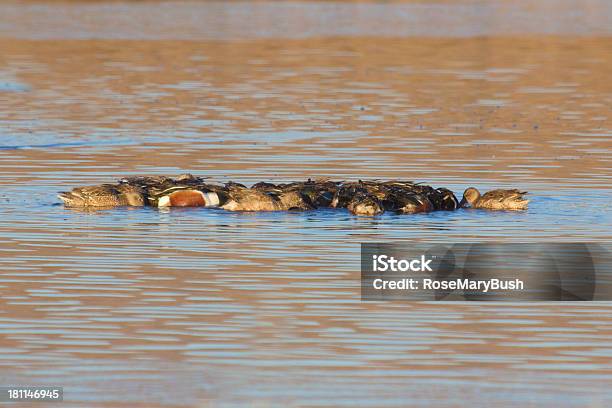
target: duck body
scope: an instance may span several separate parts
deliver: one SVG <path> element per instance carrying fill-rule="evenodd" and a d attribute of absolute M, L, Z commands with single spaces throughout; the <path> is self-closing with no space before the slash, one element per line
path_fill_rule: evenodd
<path fill-rule="evenodd" d="M 459 202 L 454 194 L 451 190 L 444 188 L 436 188 L 426 185 L 409 182 L 394 181 L 384 182 L 390 192 L 392 197 L 400 200 L 408 198 L 410 202 L 413 202 L 416 211 L 404 211 L 403 213 L 438 211 L 452 211 L 459 208 Z M 429 204 L 424 201 L 429 201 Z M 417 203 L 421 203 L 419 206 Z"/>
<path fill-rule="evenodd" d="M 517 189 L 499 189 L 490 191 L 482 195 L 480 193 L 475 187 L 470 187 L 465 190 L 460 206 L 462 207 L 469 203 L 472 208 L 480 209 L 499 210 L 523 210 L 527 209 L 529 200 L 522 197 L 528 193 Z"/>
<path fill-rule="evenodd" d="M 150 205 L 160 207 L 218 207 L 228 200 L 228 196 L 224 190 L 218 186 L 205 185 L 193 186 L 176 185 L 160 191 L 149 191 L 148 198 Z"/>
<path fill-rule="evenodd" d="M 64 203 L 68 207 L 103 207 L 126 206 L 145 206 L 145 196 L 142 190 L 135 186 L 119 184 L 100 184 L 102 185 L 79 187 L 75 188 L 69 192 L 61 192 L 57 195 Z"/>
<path fill-rule="evenodd" d="M 444 188 L 432 189 L 427 194 L 427 195 L 433 206 L 433 209 L 437 211 L 452 211 L 456 210 L 460 208 L 458 200 L 452 191 L 448 189 Z"/>
<path fill-rule="evenodd" d="M 265 182 L 262 181 L 252 185 L 251 189 L 265 193 L 276 192 L 281 191 L 281 186 L 283 185 L 278 185 L 273 183 Z"/>
<path fill-rule="evenodd" d="M 218 206 L 227 200 L 226 187 L 205 182 L 202 178 L 194 176 L 190 174 L 184 174 L 174 178 L 163 176 L 145 176 L 127 177 L 120 180 L 121 183 L 138 187 L 144 192 L 148 205 L 159 207 L 198 207 L 203 206 L 214 207 Z"/>
<path fill-rule="evenodd" d="M 221 208 L 231 211 L 278 211 L 301 210 L 309 210 L 315 208 L 310 201 L 308 197 L 304 195 L 297 189 L 288 189 L 276 184 L 262 182 L 254 185 L 250 188 L 238 183 L 229 183 L 225 185 L 227 192 L 228 198 Z"/>
<path fill-rule="evenodd" d="M 275 184 L 264 182 L 257 183 L 250 188 L 270 194 L 277 194 L 290 193 L 294 192 L 299 194 L 304 202 L 302 205 L 311 208 L 330 207 L 332 201 L 340 183 L 335 182 L 325 179 L 321 179 L 315 180 L 309 179 L 305 182 L 295 182 L 283 184 Z"/>
<path fill-rule="evenodd" d="M 302 211 L 311 210 L 317 208 L 317 206 L 313 204 L 309 196 L 304 194 L 300 191 L 287 191 L 282 193 L 278 196 L 278 200 L 280 201 L 282 209 L 292 211 Z"/>
<path fill-rule="evenodd" d="M 373 183 L 362 182 L 361 180 L 357 182 L 350 182 L 342 183 L 336 190 L 330 206 L 334 208 L 347 208 L 352 214 L 370 216 L 380 214 L 384 212 L 384 208 L 380 199 L 380 193 L 378 187 Z"/>
<path fill-rule="evenodd" d="M 285 190 L 291 190 L 293 189 L 308 197 L 313 205 L 318 208 L 323 207 L 330 207 L 337 191 L 341 183 L 332 181 L 327 179 L 320 179 L 314 180 L 308 179 L 306 182 L 292 183 L 285 186 Z"/>
<path fill-rule="evenodd" d="M 362 192 L 358 192 L 348 203 L 346 208 L 348 209 L 350 213 L 357 215 L 368 216 L 373 216 L 378 215 L 384 213 L 385 209 L 382 203 L 379 198 L 375 195 Z"/>
<path fill-rule="evenodd" d="M 220 207 L 229 211 L 246 211 L 250 212 L 255 211 L 280 211 L 282 208 L 280 201 L 276 199 L 272 196 L 260 191 L 247 188 L 239 190 L 233 190 L 229 195 L 229 199 Z"/>
<path fill-rule="evenodd" d="M 394 191 L 390 191 L 384 202 L 387 210 L 395 212 L 399 214 L 413 214 L 434 211 L 434 206 L 426 194 L 416 192 L 408 190 L 399 190 L 395 189 Z"/>

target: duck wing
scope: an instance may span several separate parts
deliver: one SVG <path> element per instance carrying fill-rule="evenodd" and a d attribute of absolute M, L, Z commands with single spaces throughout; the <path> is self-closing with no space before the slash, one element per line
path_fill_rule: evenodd
<path fill-rule="evenodd" d="M 498 190 L 493 190 L 486 193 L 482 196 L 481 200 L 502 201 L 519 201 L 523 200 L 523 195 L 526 195 L 528 193 L 525 191 L 521 191 L 517 189 L 496 189 Z"/>
<path fill-rule="evenodd" d="M 430 200 L 434 206 L 435 210 L 442 210 L 451 211 L 455 210 L 459 208 L 459 201 L 451 190 L 444 188 L 438 188 L 428 195 Z"/>
<path fill-rule="evenodd" d="M 224 186 L 228 189 L 230 190 L 237 189 L 249 189 L 243 184 L 231 181 L 228 181 Z"/>
<path fill-rule="evenodd" d="M 119 183 L 124 184 L 128 184 L 137 186 L 141 187 L 145 187 L 158 185 L 165 184 L 172 184 L 173 180 L 169 177 L 160 175 L 156 176 L 132 176 L 124 177 L 119 180 Z"/>
<path fill-rule="evenodd" d="M 251 186 L 251 189 L 264 192 L 274 191 L 278 191 L 279 187 L 275 184 L 261 181 Z"/>
<path fill-rule="evenodd" d="M 361 182 L 347 182 L 341 184 L 337 189 L 331 202 L 330 206 L 334 208 L 346 208 L 349 203 L 356 195 L 361 194 L 368 194 L 368 190 L 365 188 Z"/>
<path fill-rule="evenodd" d="M 260 191 L 246 188 L 244 189 L 236 188 L 228 191 L 229 199 L 222 207 L 227 210 L 236 211 L 274 211 L 282 209 L 280 201 L 278 198 Z"/>

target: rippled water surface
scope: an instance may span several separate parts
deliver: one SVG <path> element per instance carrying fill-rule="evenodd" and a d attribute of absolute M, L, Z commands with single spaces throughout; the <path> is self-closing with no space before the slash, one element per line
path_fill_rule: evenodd
<path fill-rule="evenodd" d="M 552 304 L 360 302 L 359 243 L 391 240 L 427 243 L 484 242 L 610 242 L 612 238 L 611 194 L 612 180 L 612 42 L 609 37 L 610 10 L 607 2 L 590 1 L 578 14 L 565 1 L 556 9 L 547 1 L 532 9 L 502 1 L 483 4 L 469 1 L 459 6 L 446 3 L 282 3 L 280 12 L 290 6 L 292 23 L 284 35 L 259 12 L 248 28 L 241 25 L 252 4 L 188 3 L 63 3 L 53 6 L 31 2 L 0 5 L 0 72 L 0 384 L 55 384 L 65 387 L 64 405 L 71 406 L 385 406 L 612 406 L 612 311 L 608 302 Z M 88 212 L 64 209 L 54 194 L 78 185 L 110 181 L 129 174 L 178 174 L 187 171 L 221 181 L 280 181 L 326 176 L 336 179 L 403 178 L 451 188 L 458 194 L 466 187 L 518 187 L 531 191 L 529 211 L 488 213 L 472 210 L 404 216 L 356 217 L 343 210 L 254 214 L 229 213 L 222 210 L 127 208 Z M 472 17 L 468 25 L 458 21 L 446 32 L 431 32 L 421 23 L 394 36 L 376 31 L 391 14 L 397 20 L 418 13 L 441 19 L 440 9 L 450 15 L 459 10 Z M 486 24 L 485 15 L 526 23 L 523 34 Z M 349 33 L 315 24 L 321 17 L 360 22 Z M 201 29 L 196 20 L 180 23 L 191 11 L 197 16 L 212 13 L 219 30 Z M 133 18 L 131 26 L 112 13 L 117 7 Z M 299 30 L 300 9 L 307 17 Z"/>

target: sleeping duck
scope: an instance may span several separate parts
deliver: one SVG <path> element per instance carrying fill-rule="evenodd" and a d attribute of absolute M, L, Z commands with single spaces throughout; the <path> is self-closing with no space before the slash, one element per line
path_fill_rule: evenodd
<path fill-rule="evenodd" d="M 348 203 L 346 208 L 348 209 L 350 213 L 357 215 L 372 216 L 378 215 L 384 213 L 385 209 L 381 201 L 376 195 L 363 192 L 359 190 L 355 195 Z"/>
<path fill-rule="evenodd" d="M 431 207 L 425 203 L 423 203 L 423 211 L 438 211 L 443 210 L 452 211 L 459 208 L 459 202 L 452 191 L 445 188 L 438 188 L 436 189 L 430 186 L 416 183 L 401 181 L 389 181 L 384 183 L 385 187 L 389 190 L 389 194 L 395 194 L 399 191 L 403 194 L 407 194 L 411 193 L 420 197 L 416 200 L 420 202 L 424 201 L 425 196 L 430 203 Z"/>
<path fill-rule="evenodd" d="M 163 176 L 142 176 L 126 177 L 120 180 L 121 184 L 139 187 L 144 193 L 149 205 L 157 207 L 172 207 L 218 206 L 223 199 L 226 189 L 221 185 L 206 183 L 203 178 L 197 177 L 190 174 L 183 174 L 174 178 Z"/>
<path fill-rule="evenodd" d="M 64 203 L 65 207 L 102 207 L 125 206 L 145 206 L 145 196 L 143 190 L 135 186 L 124 184 L 100 184 L 102 185 L 79 187 L 75 188 L 69 192 L 61 192 L 57 195 Z"/>
<path fill-rule="evenodd" d="M 293 190 L 285 191 L 270 183 L 265 186 L 261 184 L 248 188 L 244 186 L 234 183 L 231 185 L 226 185 L 228 198 L 220 207 L 230 211 L 277 211 L 300 210 L 309 210 L 315 208 L 310 199 L 299 191 Z"/>
<path fill-rule="evenodd" d="M 311 205 L 317 208 L 322 207 L 330 207 L 332 201 L 340 183 L 331 181 L 327 179 L 319 179 L 313 180 L 309 178 L 306 182 L 295 182 L 283 184 L 276 184 L 264 182 L 259 182 L 252 186 L 253 189 L 267 193 L 277 193 L 298 192 L 299 194 L 308 198 Z"/>
<path fill-rule="evenodd" d="M 343 183 L 338 187 L 330 204 L 334 208 L 347 208 L 352 214 L 369 216 L 381 214 L 385 211 L 383 201 L 385 197 L 385 193 L 381 188 L 380 183 L 360 180 L 357 182 L 349 182 Z"/>
<path fill-rule="evenodd" d="M 421 193 L 409 190 L 410 189 L 400 189 L 394 188 L 388 190 L 384 201 L 385 209 L 388 211 L 392 211 L 401 214 L 413 214 L 433 211 L 434 207 L 431 201 L 426 194 Z"/>

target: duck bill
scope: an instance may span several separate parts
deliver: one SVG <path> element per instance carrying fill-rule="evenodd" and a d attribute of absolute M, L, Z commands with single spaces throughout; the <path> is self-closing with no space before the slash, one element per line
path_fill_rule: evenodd
<path fill-rule="evenodd" d="M 468 202 L 467 201 L 464 196 L 461 201 L 459 203 L 459 208 L 463 208 L 467 207 Z"/>

